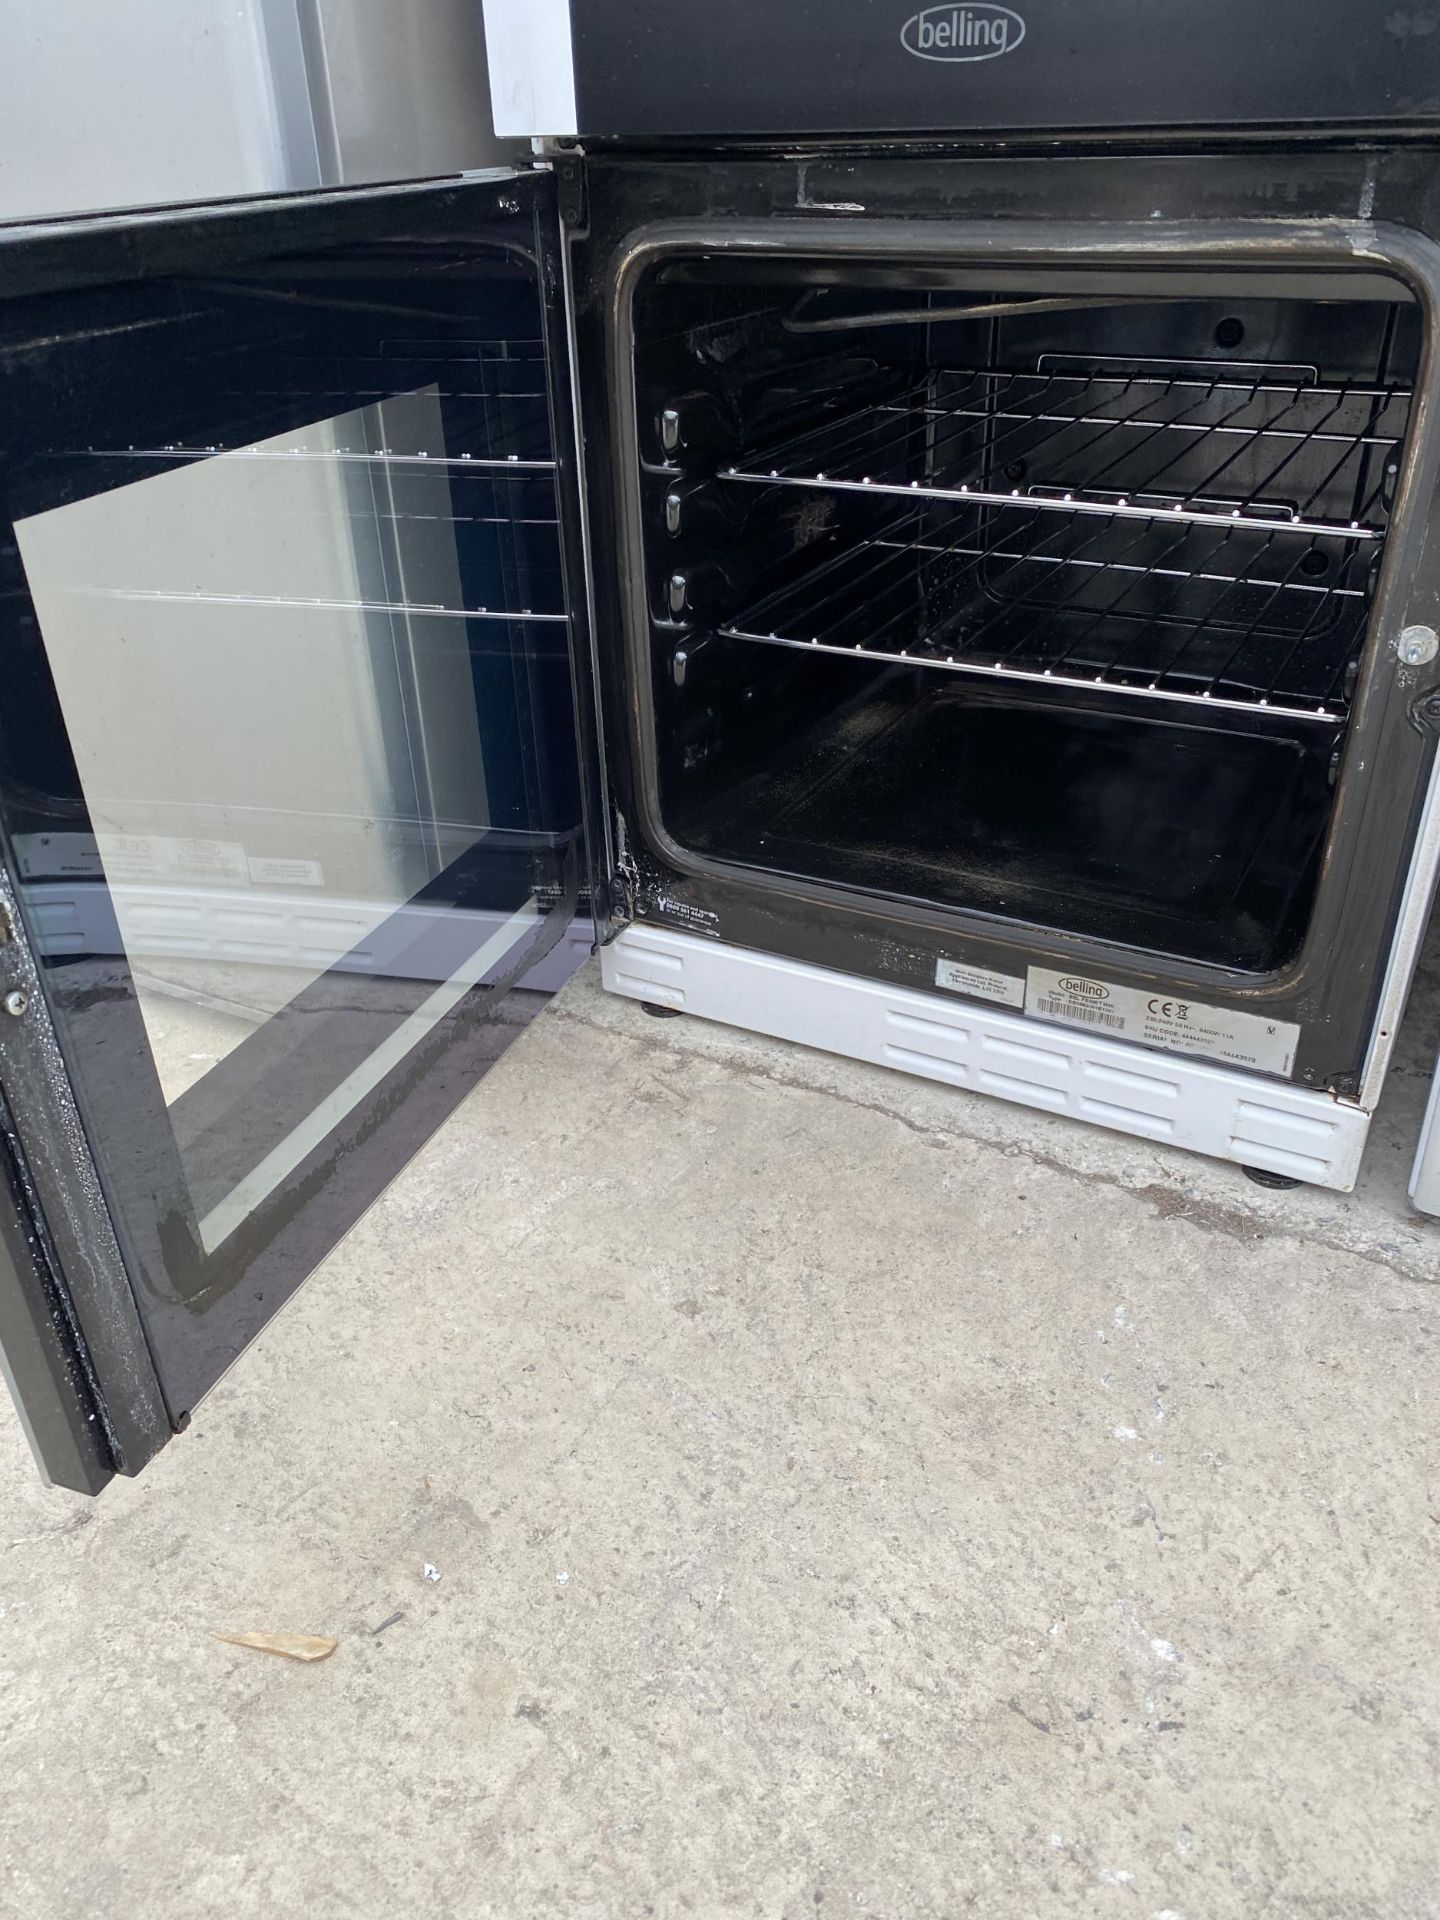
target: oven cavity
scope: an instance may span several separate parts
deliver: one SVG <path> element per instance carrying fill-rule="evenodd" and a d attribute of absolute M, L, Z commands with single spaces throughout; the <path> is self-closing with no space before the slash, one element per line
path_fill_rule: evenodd
<path fill-rule="evenodd" d="M 893 270 L 695 259 L 657 269 L 636 293 L 635 337 L 647 631 L 638 638 L 652 694 L 654 761 L 663 830 L 687 855 L 1262 974 L 1286 965 L 1305 937 L 1399 481 L 1421 333 L 1419 313 L 1398 286 L 1332 278 L 1280 294 L 1238 275 L 1232 290 L 1171 278 L 976 287 Z"/>

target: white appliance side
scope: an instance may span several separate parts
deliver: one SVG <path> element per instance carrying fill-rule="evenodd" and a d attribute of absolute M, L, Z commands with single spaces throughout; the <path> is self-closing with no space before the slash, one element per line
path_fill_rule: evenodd
<path fill-rule="evenodd" d="M 372 900 L 381 919 L 435 878 L 488 822 L 480 727 L 465 621 L 434 619 L 422 653 L 389 603 L 460 606 L 454 532 L 410 557 L 423 579 L 393 583 L 387 561 L 387 502 L 373 495 L 373 462 L 342 457 L 365 448 L 444 448 L 437 401 L 429 390 L 315 423 L 46 511 L 17 523 L 17 542 L 101 855 L 112 879 L 136 879 L 174 837 L 223 847 L 223 870 L 250 881 L 249 861 L 282 860 L 310 870 L 307 886 L 345 900 Z M 449 498 L 444 478 L 432 483 L 401 510 L 433 515 Z M 442 841 L 432 824 L 448 818 L 456 823 Z"/>
<path fill-rule="evenodd" d="M 262 0 L 48 0 L 45 5 L 6 8 L 5 58 L 0 63 L 0 219 L 40 218 L 99 209 L 275 192 L 318 184 L 312 132 L 290 113 L 297 101 L 271 58 L 275 8 Z"/>
<path fill-rule="evenodd" d="M 1425 1122 L 1422 1127 L 1410 1189 L 1411 1201 L 1419 1211 L 1440 1217 L 1440 1060 L 1437 1061 Z"/>
<path fill-rule="evenodd" d="M 578 131 L 572 33 L 569 0 L 484 0 L 484 17 L 494 131 L 500 137 L 574 136 Z"/>
<path fill-rule="evenodd" d="M 1369 1113 L 1325 1094 L 1210 1064 L 1104 1040 L 1001 1010 L 864 979 L 658 927 L 629 926 L 602 950 L 602 981 L 615 993 L 1185 1149 L 1344 1192 L 1354 1186 L 1370 1122 Z"/>
<path fill-rule="evenodd" d="M 475 0 L 122 0 L 49 0 L 28 6 L 21 0 L 4 10 L 7 32 L 0 70 L 0 219 L 34 219 L 111 209 L 287 192 L 323 186 L 421 178 L 530 161 L 526 147 L 498 143 L 491 125 L 483 27 Z M 552 87 L 550 50 L 531 28 L 535 57 Z M 526 0 L 516 13 L 544 14 L 549 0 Z M 567 13 L 564 70 L 570 72 Z"/>
<path fill-rule="evenodd" d="M 1373 1112 L 1382 1092 L 1429 921 L 1440 874 L 1440 754 L 1436 754 L 1395 934 L 1384 978 L 1381 997 L 1362 1078 L 1361 1103 Z"/>
<path fill-rule="evenodd" d="M 496 166 L 526 167 L 531 159 L 526 144 L 498 142 L 492 127 L 484 29 L 476 0 L 299 0 L 288 0 L 299 20 L 301 55 L 297 64 L 309 93 L 323 184 L 345 184 L 426 178 Z M 272 32 L 272 70 L 280 71 L 281 46 Z"/>

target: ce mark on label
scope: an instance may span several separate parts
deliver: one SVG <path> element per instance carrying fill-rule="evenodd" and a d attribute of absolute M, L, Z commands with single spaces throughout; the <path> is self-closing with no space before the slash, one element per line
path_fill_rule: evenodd
<path fill-rule="evenodd" d="M 1153 1016 L 1186 1023 L 1190 1016 L 1190 1007 L 1185 1003 L 1172 1000 L 1162 1000 L 1157 997 L 1152 997 L 1146 1002 L 1148 1012 Z"/>

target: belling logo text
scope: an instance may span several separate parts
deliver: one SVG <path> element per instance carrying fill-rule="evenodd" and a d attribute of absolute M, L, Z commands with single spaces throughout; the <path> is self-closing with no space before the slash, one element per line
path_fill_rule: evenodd
<path fill-rule="evenodd" d="M 1067 992 L 1103 1000 L 1109 999 L 1110 995 L 1108 988 L 1089 979 L 1066 976 L 1058 981 L 1059 988 Z"/>
<path fill-rule="evenodd" d="M 906 50 L 917 57 L 933 61 L 962 62 L 984 60 L 1014 51 L 1024 39 L 1026 30 L 1023 18 L 1011 9 L 981 0 L 969 0 L 969 4 L 946 4 L 927 7 L 907 20 L 901 32 L 901 41 Z"/>

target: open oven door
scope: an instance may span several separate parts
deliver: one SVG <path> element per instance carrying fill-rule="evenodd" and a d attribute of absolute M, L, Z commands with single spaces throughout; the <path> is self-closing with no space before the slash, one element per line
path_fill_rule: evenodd
<path fill-rule="evenodd" d="M 4 396 L 3 689 L 0 720 L 0 1347 L 42 1470 L 56 1483 L 94 1492 L 115 1471 L 135 1473 L 480 1076 L 589 941 L 595 743 L 553 181 L 539 172 L 16 228 L 0 239 L 0 375 Z"/>
<path fill-rule="evenodd" d="M 1420 1138 L 1410 1186 L 1410 1197 L 1417 1210 L 1428 1215 L 1440 1216 L 1440 1061 L 1437 1061 L 1428 1104 Z"/>

